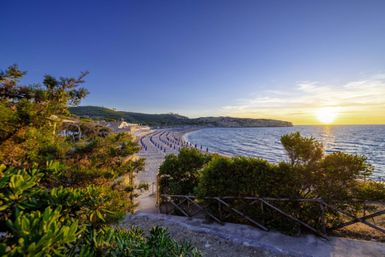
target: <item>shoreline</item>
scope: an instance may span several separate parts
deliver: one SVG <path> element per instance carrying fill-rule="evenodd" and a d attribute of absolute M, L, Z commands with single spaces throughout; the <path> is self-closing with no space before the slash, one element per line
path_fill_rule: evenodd
<path fill-rule="evenodd" d="M 237 154 L 218 151 L 218 148 L 212 145 L 198 144 L 195 148 L 195 144 L 189 140 L 189 135 L 193 132 L 209 128 L 217 129 L 212 127 L 192 126 L 183 126 L 181 127 L 153 128 L 141 131 L 135 135 L 137 138 L 138 142 L 141 146 L 141 150 L 138 154 L 139 157 L 145 158 L 145 166 L 143 171 L 137 174 L 136 183 L 146 183 L 151 187 L 148 191 L 143 193 L 140 198 L 149 198 L 150 200 L 143 199 L 144 205 L 140 206 L 139 210 L 142 211 L 158 212 L 155 208 L 155 198 L 154 197 L 156 184 L 156 180 L 159 168 L 163 162 L 166 155 L 171 154 L 178 154 L 180 147 L 192 147 L 197 149 L 205 153 L 218 154 L 225 157 L 240 156 L 249 156 L 266 160 L 274 163 L 273 158 L 277 158 L 277 156 L 272 156 L 272 158 L 267 158 L 263 154 L 264 147 L 258 151 L 262 155 L 249 155 L 242 153 Z M 384 176 L 379 172 L 373 174 L 369 179 L 376 181 L 384 182 Z M 267 149 L 273 147 L 273 145 L 266 145 Z M 265 128 L 278 128 L 276 127 L 262 127 Z M 284 160 L 283 157 L 277 161 Z M 235 128 L 227 128 L 231 130 Z M 142 200 L 138 200 L 140 204 Z"/>
<path fill-rule="evenodd" d="M 177 154 L 180 148 L 184 146 L 183 135 L 190 132 L 200 129 L 195 127 L 174 127 L 176 128 L 158 129 L 151 129 L 143 133 L 139 133 L 135 135 L 137 140 L 141 147 L 141 149 L 137 155 L 139 157 L 145 159 L 145 164 L 143 170 L 137 173 L 133 182 L 137 185 L 144 183 L 149 184 L 149 189 L 141 192 L 139 196 L 136 200 L 137 207 L 135 211 L 137 213 L 157 213 L 159 212 L 156 205 L 156 186 L 159 169 L 164 160 L 166 155 L 171 154 Z"/>

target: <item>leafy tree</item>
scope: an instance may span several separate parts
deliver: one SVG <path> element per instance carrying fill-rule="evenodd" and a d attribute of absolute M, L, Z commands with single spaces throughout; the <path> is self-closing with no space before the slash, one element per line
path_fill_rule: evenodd
<path fill-rule="evenodd" d="M 308 137 L 302 137 L 299 132 L 295 132 L 290 134 L 287 134 L 281 137 L 281 142 L 286 151 L 288 156 L 290 160 L 291 165 L 308 165 L 313 164 L 319 161 L 323 156 L 323 147 L 321 143 L 317 141 L 312 137 L 306 138 Z"/>
<path fill-rule="evenodd" d="M 60 117 L 68 115 L 68 105 L 76 105 L 89 93 L 86 89 L 79 87 L 87 73 L 83 73 L 77 78 L 61 78 L 58 80 L 51 76 L 46 75 L 42 85 L 21 85 L 20 80 L 27 72 L 20 71 L 15 64 L 4 71 L 0 71 L 0 120 L 2 125 L 0 131 L 0 159 L 4 164 L 9 165 L 23 167 L 31 167 L 33 163 L 41 161 L 40 154 L 41 149 L 51 145 L 60 144 L 61 138 L 56 137 L 56 131 L 57 127 L 61 121 Z"/>

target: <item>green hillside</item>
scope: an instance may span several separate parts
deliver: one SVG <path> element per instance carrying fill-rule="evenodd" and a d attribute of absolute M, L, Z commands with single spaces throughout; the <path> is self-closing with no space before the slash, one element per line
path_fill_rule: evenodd
<path fill-rule="evenodd" d="M 123 119 L 128 122 L 135 123 L 143 124 L 153 126 L 167 126 L 184 125 L 188 123 L 189 119 L 183 116 L 175 114 L 149 114 L 129 112 L 117 111 L 103 107 L 93 106 L 80 106 L 78 107 L 71 107 L 70 112 L 75 115 L 82 117 L 88 117 L 94 119 L 103 119 L 109 121 L 115 120 L 119 120 Z"/>
<path fill-rule="evenodd" d="M 172 113 L 166 114 L 148 114 L 113 110 L 108 108 L 95 106 L 80 106 L 70 108 L 71 113 L 81 117 L 86 117 L 94 119 L 102 119 L 110 121 L 113 120 L 119 120 L 123 119 L 128 122 L 154 126 L 182 126 L 189 125 L 215 127 L 283 127 L 292 126 L 291 122 L 269 119 L 255 119 L 243 118 L 221 117 L 204 117 L 191 119 L 187 117 Z"/>

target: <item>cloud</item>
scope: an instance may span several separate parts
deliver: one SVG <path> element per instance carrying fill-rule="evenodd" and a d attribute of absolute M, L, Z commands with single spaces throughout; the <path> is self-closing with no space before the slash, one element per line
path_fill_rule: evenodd
<path fill-rule="evenodd" d="M 362 80 L 356 81 L 352 81 L 339 85 L 331 85 L 318 82 L 305 81 L 297 83 L 294 88 L 283 91 L 276 91 L 268 90 L 261 92 L 258 96 L 248 99 L 237 100 L 234 104 L 222 107 L 224 112 L 234 115 L 242 116 L 242 114 L 252 114 L 255 116 L 260 116 L 281 117 L 290 115 L 297 116 L 304 116 L 313 114 L 318 108 L 337 108 L 339 113 L 351 113 L 349 114 L 368 112 L 372 110 L 376 110 L 378 115 L 383 117 L 385 122 L 385 74 L 378 74 Z M 382 107 L 383 113 L 379 112 Z"/>

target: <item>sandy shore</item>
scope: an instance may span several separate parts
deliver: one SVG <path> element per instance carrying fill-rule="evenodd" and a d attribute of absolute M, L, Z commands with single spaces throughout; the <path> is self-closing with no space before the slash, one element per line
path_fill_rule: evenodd
<path fill-rule="evenodd" d="M 142 192 L 136 200 L 137 205 L 136 212 L 139 213 L 158 213 L 158 209 L 156 206 L 156 180 L 160 165 L 162 164 L 166 155 L 171 154 L 178 154 L 180 147 L 187 146 L 183 136 L 187 133 L 199 129 L 195 127 L 182 127 L 178 128 L 156 129 L 144 132 L 137 135 L 141 149 L 137 156 L 145 159 L 145 166 L 143 170 L 136 175 L 135 184 L 145 183 L 149 185 L 149 190 Z"/>

